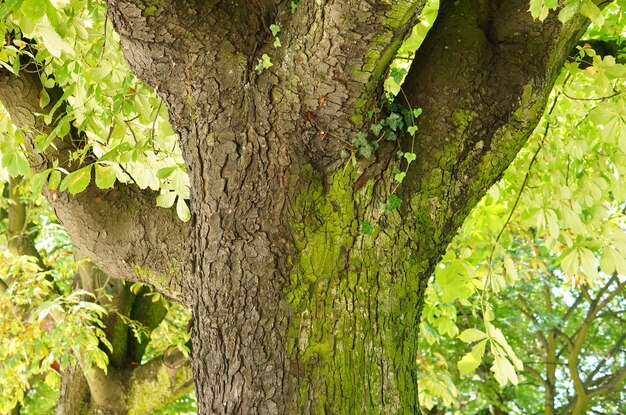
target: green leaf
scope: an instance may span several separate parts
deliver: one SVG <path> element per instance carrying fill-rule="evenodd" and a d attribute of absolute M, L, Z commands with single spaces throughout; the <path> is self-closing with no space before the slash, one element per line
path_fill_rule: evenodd
<path fill-rule="evenodd" d="M 66 176 L 62 181 L 60 186 L 60 190 L 63 191 L 67 190 L 73 195 L 74 195 L 85 190 L 91 181 L 91 177 L 92 163 L 71 173 Z"/>
<path fill-rule="evenodd" d="M 169 208 L 173 206 L 175 199 L 176 201 L 177 194 L 174 192 L 169 191 L 167 192 L 161 193 L 161 194 L 157 196 L 156 201 L 157 206 L 165 208 Z"/>
<path fill-rule="evenodd" d="M 596 25 L 601 26 L 604 22 L 604 17 L 601 10 L 590 0 L 582 0 L 582 3 L 580 7 L 580 13 L 587 17 Z"/>
<path fill-rule="evenodd" d="M 60 183 L 61 179 L 61 172 L 55 169 L 56 170 L 52 170 L 48 179 L 48 188 L 51 190 L 56 190 L 58 187 Z"/>
<path fill-rule="evenodd" d="M 368 145 L 360 147 L 359 148 L 359 154 L 364 157 L 370 160 L 373 154 L 373 147 L 369 145 L 369 142 Z"/>
<path fill-rule="evenodd" d="M 510 361 L 506 358 L 501 356 L 495 356 L 494 363 L 491 368 L 491 371 L 494 372 L 495 378 L 500 385 L 505 385 L 509 381 L 514 385 L 518 385 L 518 378 L 514 368 Z"/>
<path fill-rule="evenodd" d="M 474 328 L 470 328 L 465 330 L 458 336 L 460 340 L 466 343 L 470 343 L 481 340 L 487 338 L 487 334 L 479 330 Z"/>
<path fill-rule="evenodd" d="M 189 221 L 191 217 L 189 207 L 188 207 L 186 202 L 185 201 L 182 197 L 178 197 L 176 207 L 176 211 L 179 218 L 184 222 L 185 222 Z"/>
<path fill-rule="evenodd" d="M 408 133 L 412 136 L 414 136 L 418 129 L 416 126 L 411 126 L 407 128 Z"/>
<path fill-rule="evenodd" d="M 406 172 L 399 172 L 394 175 L 394 177 L 395 181 L 399 183 L 403 183 L 402 182 L 406 176 Z"/>
<path fill-rule="evenodd" d="M 21 151 L 14 147 L 9 147 L 7 152 L 6 148 L 2 155 L 2 165 L 6 168 L 8 172 L 11 177 L 23 176 L 27 176 L 30 171 L 30 167 L 28 161 Z"/>
<path fill-rule="evenodd" d="M 61 57 L 62 52 L 67 52 L 70 56 L 74 54 L 73 49 L 55 30 L 50 24 L 46 16 L 37 23 L 36 28 L 37 33 L 41 36 L 45 47 L 51 55 L 57 58 Z"/>
<path fill-rule="evenodd" d="M 46 9 L 46 3 L 48 3 L 48 0 L 24 0 L 21 7 L 23 11 L 27 11 L 28 14 L 31 19 L 36 20 L 40 19 L 44 16 Z"/>
<path fill-rule="evenodd" d="M 396 141 L 397 139 L 397 135 L 393 131 L 387 130 L 386 132 L 385 130 L 384 136 L 386 141 Z"/>
<path fill-rule="evenodd" d="M 0 7 L 0 19 L 4 19 L 9 12 L 14 11 L 19 9 L 23 1 L 24 0 L 5 0 Z M 30 0 L 35 2 L 38 0 Z"/>
<path fill-rule="evenodd" d="M 170 176 L 178 167 L 176 166 L 169 166 L 171 167 L 166 167 L 162 168 L 157 171 L 157 177 L 162 180 Z"/>
<path fill-rule="evenodd" d="M 404 124 L 402 117 L 402 116 L 397 113 L 391 113 L 386 119 L 386 124 L 394 131 L 396 131 L 401 130 Z"/>
<path fill-rule="evenodd" d="M 358 132 L 352 139 L 352 143 L 355 147 L 359 148 L 361 147 L 365 147 L 369 146 L 369 143 L 367 139 L 367 133 L 363 132 Z"/>
<path fill-rule="evenodd" d="M 267 69 L 273 66 L 273 62 L 272 64 L 271 59 L 267 54 L 263 54 L 261 58 L 261 64 L 262 68 Z"/>
<path fill-rule="evenodd" d="M 41 194 L 42 189 L 43 185 L 50 174 L 52 169 L 47 169 L 43 171 L 35 174 L 31 177 L 30 181 L 31 191 L 35 194 Z"/>
<path fill-rule="evenodd" d="M 580 7 L 580 0 L 567 0 L 564 4 L 559 13 L 558 17 L 561 22 L 564 23 L 568 21 L 579 11 Z"/>
<path fill-rule="evenodd" d="M 390 70 L 390 76 L 396 84 L 401 85 L 408 71 L 404 68 L 401 68 L 395 67 Z"/>
<path fill-rule="evenodd" d="M 485 346 L 487 341 L 486 339 L 481 341 L 474 346 L 470 352 L 463 356 L 463 357 L 457 364 L 458 369 L 461 375 L 465 375 L 470 373 L 474 371 L 480 364 L 482 360 L 484 354 Z"/>
<path fill-rule="evenodd" d="M 102 189 L 106 189 L 113 188 L 116 180 L 116 174 L 115 167 L 111 165 L 106 165 L 96 164 L 95 171 L 96 173 L 95 178 L 95 182 L 98 188 Z"/>
<path fill-rule="evenodd" d="M 383 128 L 383 127 L 381 124 L 377 123 L 378 124 L 375 124 L 370 127 L 370 131 L 377 137 L 379 136 Z"/>
<path fill-rule="evenodd" d="M 39 104 L 40 108 L 44 108 L 49 104 L 50 100 L 50 98 L 45 88 L 41 90 L 39 96 Z"/>
<path fill-rule="evenodd" d="M 407 152 L 403 154 L 403 156 L 407 161 L 408 165 L 409 164 L 415 160 L 416 160 L 416 155 L 415 153 Z"/>
<path fill-rule="evenodd" d="M 370 223 L 370 222 L 366 220 L 362 222 L 361 227 L 361 233 L 365 235 L 369 235 L 373 233 L 374 228 L 373 227 Z"/>
<path fill-rule="evenodd" d="M 402 200 L 395 195 L 394 196 L 393 194 L 388 196 L 387 207 L 387 211 L 390 212 L 400 207 L 402 203 Z"/>
<path fill-rule="evenodd" d="M 270 30 L 272 34 L 272 36 L 276 36 L 281 30 L 280 26 L 276 24 L 271 24 L 269 27 Z"/>

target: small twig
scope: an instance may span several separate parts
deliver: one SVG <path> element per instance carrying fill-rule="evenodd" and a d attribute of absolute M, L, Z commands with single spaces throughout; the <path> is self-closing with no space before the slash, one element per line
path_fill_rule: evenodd
<path fill-rule="evenodd" d="M 569 95 L 563 91 L 561 91 L 562 94 L 569 99 L 573 100 L 584 101 L 603 101 L 614 97 L 620 94 L 622 92 L 620 91 L 615 91 L 614 89 L 614 94 L 608 96 L 597 98 L 581 98 L 573 97 Z"/>
<path fill-rule="evenodd" d="M 100 54 L 100 55 L 96 64 L 96 67 L 99 66 L 104 55 L 105 50 L 107 42 L 107 33 L 108 17 L 108 13 L 105 13 L 104 28 L 103 41 L 102 48 Z"/>
<path fill-rule="evenodd" d="M 155 130 L 156 124 L 160 111 L 163 102 L 164 101 L 160 100 L 158 108 L 157 108 L 155 116 L 152 124 L 151 137 L 151 142 L 155 141 L 154 140 Z"/>

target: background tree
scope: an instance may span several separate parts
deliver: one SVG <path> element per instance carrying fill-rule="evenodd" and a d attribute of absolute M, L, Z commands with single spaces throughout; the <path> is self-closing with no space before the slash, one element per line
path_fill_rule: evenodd
<path fill-rule="evenodd" d="M 416 389 L 417 330 L 428 281 L 443 252 L 466 215 L 509 164 L 537 124 L 562 65 L 592 17 L 599 25 L 601 12 L 591 1 L 567 1 L 556 17 L 556 2 L 531 1 L 532 18 L 526 1 L 459 1 L 442 3 L 437 20 L 414 58 L 399 98 L 385 107 L 382 87 L 393 57 L 420 17 L 424 1 L 404 1 L 376 4 L 365 2 L 262 1 L 229 3 L 109 1 L 108 14 L 120 36 L 125 56 L 134 72 L 164 99 L 164 106 L 122 68 L 118 55 L 104 53 L 107 25 L 102 4 L 78 1 L 50 2 L 6 1 L 0 10 L 7 33 L 0 99 L 24 133 L 3 149 L 11 175 L 28 172 L 24 149 L 29 150 L 39 184 L 47 181 L 49 197 L 79 251 L 109 275 L 149 284 L 192 308 L 194 373 L 201 413 L 285 413 L 370 411 L 376 413 L 419 413 Z M 515 380 L 515 354 L 501 342 L 496 375 L 501 381 Z M 624 137 L 620 103 L 606 120 L 595 120 Z M 157 189 L 160 206 L 176 205 L 178 217 L 192 220 L 185 226 L 169 211 L 152 207 L 153 193 L 138 189 Z M 176 135 L 159 118 L 166 107 Z M 189 190 L 176 144 L 177 136 L 189 177 Z M 491 339 L 500 331 L 487 327 Z"/>
<path fill-rule="evenodd" d="M 47 414 L 57 404 L 59 381 L 61 377 L 61 395 L 57 408 L 59 413 L 151 413 L 192 390 L 191 367 L 187 358 L 175 346 L 184 347 L 185 339 L 173 323 L 186 326 L 185 313 L 145 287 L 109 278 L 84 259 L 76 263 L 72 259 L 71 242 L 39 195 L 32 195 L 28 184 L 16 179 L 2 183 L 6 197 L 1 211 L 3 218 L 1 236 L 9 249 L 2 255 L 0 281 L 3 287 L 0 319 L 2 344 L 0 378 L 2 389 L 0 396 L 0 412 Z M 150 344 L 150 335 L 161 324 L 157 334 L 161 339 Z M 168 322 L 162 322 L 168 314 Z"/>

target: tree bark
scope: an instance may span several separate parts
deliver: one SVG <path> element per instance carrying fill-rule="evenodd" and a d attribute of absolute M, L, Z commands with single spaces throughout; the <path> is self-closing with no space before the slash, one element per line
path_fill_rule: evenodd
<path fill-rule="evenodd" d="M 193 367 L 200 414 L 369 413 L 418 414 L 416 352 L 423 296 L 434 267 L 465 216 L 507 167 L 537 123 L 562 64 L 588 22 L 576 17 L 563 26 L 553 15 L 543 22 L 531 20 L 526 1 L 443 1 L 437 21 L 414 60 L 400 102 L 423 111 L 415 141 L 407 135 L 397 143 L 384 143 L 373 159 L 345 163 L 339 156 L 354 134 L 369 129 L 367 113 L 380 108 L 383 82 L 390 61 L 419 16 L 424 1 L 302 1 L 293 15 L 288 0 L 263 0 L 230 2 L 109 0 L 109 11 L 131 68 L 165 100 L 173 126 L 178 133 L 191 181 L 191 235 L 174 252 L 186 252 L 174 292 L 193 309 Z M 120 213 L 115 202 L 78 216 L 86 222 L 70 228 L 80 247 L 103 267 L 118 267 L 121 275 L 148 281 L 166 292 L 172 283 L 160 284 L 133 268 L 115 243 L 126 239 L 117 231 L 120 222 L 104 220 Z M 401 208 L 387 214 L 379 207 L 393 191 L 393 168 L 404 167 L 394 154 L 413 148 L 417 156 L 397 194 L 403 199 Z M 145 198 L 133 206 L 143 214 L 123 216 L 124 223 L 159 231 L 144 207 Z M 166 258 L 157 266 L 161 274 L 173 256 L 159 238 L 145 238 L 139 232 L 133 241 L 162 247 L 155 255 Z M 113 232 L 103 253 L 90 238 L 80 239 L 83 228 Z M 71 207 L 72 214 L 93 205 L 89 191 L 75 199 L 64 196 L 60 204 Z M 274 49 L 268 26 L 280 23 L 282 48 Z M 257 65 L 263 54 L 269 55 L 273 66 L 261 70 Z M 376 225 L 371 236 L 359 232 L 365 220 Z M 141 267 L 156 259 L 145 252 Z M 179 242 L 180 229 L 169 241 Z"/>

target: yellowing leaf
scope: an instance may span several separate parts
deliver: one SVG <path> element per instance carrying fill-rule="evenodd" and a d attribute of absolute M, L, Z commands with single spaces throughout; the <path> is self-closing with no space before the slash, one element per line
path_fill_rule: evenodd
<path fill-rule="evenodd" d="M 463 356 L 463 357 L 457 364 L 458 369 L 461 375 L 465 375 L 474 371 L 480 364 L 485 351 L 485 347 L 487 340 L 485 339 L 475 345 L 470 352 Z"/>
<path fill-rule="evenodd" d="M 72 195 L 76 194 L 85 190 L 89 184 L 91 179 L 91 175 L 92 165 L 88 165 L 67 175 L 62 181 L 60 186 L 60 190 L 63 191 L 68 190 Z"/>
<path fill-rule="evenodd" d="M 113 188 L 116 180 L 116 172 L 114 166 L 110 165 L 104 165 L 96 164 L 95 171 L 96 173 L 95 178 L 95 182 L 98 188 L 102 189 L 106 189 Z"/>
<path fill-rule="evenodd" d="M 72 56 L 74 53 L 73 48 L 61 37 L 51 25 L 46 16 L 39 20 L 35 27 L 35 35 L 41 36 L 44 46 L 52 56 L 59 58 L 61 57 L 62 51 Z"/>
<path fill-rule="evenodd" d="M 518 385 L 518 378 L 514 368 L 510 361 L 504 357 L 496 356 L 493 364 L 491 369 L 494 373 L 496 379 L 501 385 L 505 385 L 509 381 L 514 385 Z"/>

